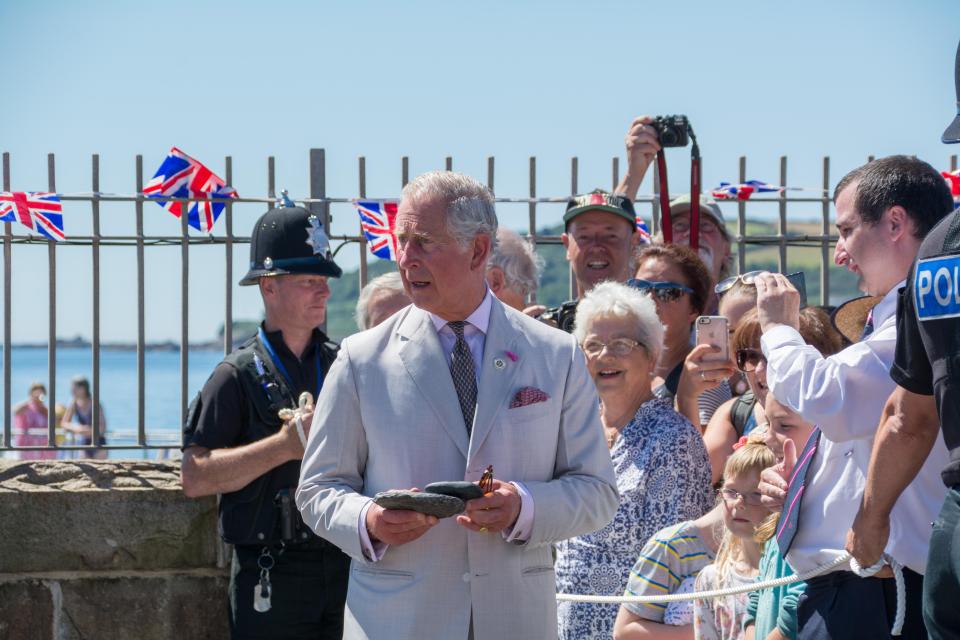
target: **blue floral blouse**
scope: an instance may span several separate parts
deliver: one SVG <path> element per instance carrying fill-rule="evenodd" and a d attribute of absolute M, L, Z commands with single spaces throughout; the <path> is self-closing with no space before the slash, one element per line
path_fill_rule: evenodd
<path fill-rule="evenodd" d="M 700 433 L 689 421 L 674 410 L 671 401 L 653 398 L 642 405 L 628 425 L 624 427 L 610 452 L 620 495 L 620 505 L 614 519 L 598 532 L 557 542 L 556 576 L 558 592 L 597 595 L 620 595 L 624 593 L 630 571 L 647 540 L 662 528 L 700 517 L 712 507 L 711 470 L 708 456 Z M 619 606 L 568 602 L 558 602 L 558 630 L 561 639 L 610 638 Z"/>

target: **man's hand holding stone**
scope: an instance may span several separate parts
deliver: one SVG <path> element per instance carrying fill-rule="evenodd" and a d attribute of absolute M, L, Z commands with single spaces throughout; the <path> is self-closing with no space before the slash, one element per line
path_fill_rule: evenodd
<path fill-rule="evenodd" d="M 372 541 L 379 542 L 393 546 L 403 544 L 414 541 L 423 535 L 439 521 L 436 517 L 423 514 L 415 511 L 395 509 L 385 509 L 376 504 L 371 504 L 366 513 L 365 521 L 368 533 Z"/>
<path fill-rule="evenodd" d="M 519 515 L 521 508 L 521 498 L 517 489 L 513 484 L 493 479 L 493 491 L 483 497 L 467 501 L 464 514 L 457 516 L 457 522 L 470 530 L 483 533 L 490 532 L 498 533 L 514 525 Z"/>

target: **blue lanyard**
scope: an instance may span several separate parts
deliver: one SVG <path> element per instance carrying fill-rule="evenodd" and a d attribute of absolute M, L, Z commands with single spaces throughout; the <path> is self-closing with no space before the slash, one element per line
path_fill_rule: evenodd
<path fill-rule="evenodd" d="M 258 327 L 258 336 L 262 344 L 268 353 L 273 363 L 286 380 L 288 387 L 291 391 L 295 391 L 295 386 L 290 375 L 275 351 L 267 337 L 262 327 Z M 317 388 L 314 397 L 314 402 L 318 397 L 323 384 L 324 378 L 321 362 L 319 347 L 315 347 L 315 360 L 317 379 Z"/>

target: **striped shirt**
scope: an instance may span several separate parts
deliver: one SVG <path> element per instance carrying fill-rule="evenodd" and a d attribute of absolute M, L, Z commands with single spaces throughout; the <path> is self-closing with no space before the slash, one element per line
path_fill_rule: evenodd
<path fill-rule="evenodd" d="M 703 567 L 713 562 L 714 554 L 701 538 L 693 521 L 686 521 L 662 529 L 652 536 L 644 546 L 630 574 L 625 592 L 626 596 L 651 596 L 675 593 L 686 578 L 697 575 Z M 666 603 L 646 604 L 623 604 L 630 611 L 636 615 L 655 622 L 663 622 Z"/>

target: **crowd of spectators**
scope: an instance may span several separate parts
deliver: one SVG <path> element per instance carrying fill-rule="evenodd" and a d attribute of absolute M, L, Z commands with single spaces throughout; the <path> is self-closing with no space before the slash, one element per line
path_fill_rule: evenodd
<path fill-rule="evenodd" d="M 880 303 L 861 321 L 862 339 L 851 341 L 837 330 L 826 307 L 800 307 L 798 291 L 784 276 L 760 271 L 731 276 L 731 237 L 718 204 L 701 197 L 698 251 L 689 249 L 690 195 L 679 196 L 670 204 L 674 243 L 664 244 L 659 236 L 647 243 L 637 231 L 632 200 L 659 144 L 648 117 L 635 120 L 627 136 L 628 171 L 615 194 L 597 190 L 569 200 L 562 240 L 579 295 L 567 304 L 576 309 L 572 332 L 581 347 L 600 399 L 601 418 L 621 499 L 615 518 L 601 530 L 557 543 L 555 568 L 558 593 L 640 596 L 702 591 L 788 575 L 824 564 L 843 551 L 843 539 L 856 510 L 883 401 L 894 386 L 887 373 L 893 357 L 895 299 L 925 233 L 948 212 L 930 179 L 932 167 L 904 155 L 873 161 L 845 176 L 835 191 L 839 240 L 834 259 L 858 275 L 862 290 Z M 857 606 L 874 606 L 877 630 L 888 633 L 892 614 L 886 577 L 859 589 L 844 568 L 821 579 L 739 596 L 689 602 L 612 605 L 560 602 L 558 626 L 560 638 L 721 638 L 868 637 L 838 633 L 833 626 Z M 925 637 L 917 599 L 930 527 L 944 490 L 936 476 L 947 452 L 937 451 L 901 500 L 905 524 L 894 534 L 890 549 L 907 568 L 907 637 Z M 556 320 L 534 297 L 542 264 L 531 244 L 514 233 L 500 230 L 487 273 L 488 287 L 506 304 L 549 322 Z M 781 521 L 781 508 L 798 452 L 810 450 L 806 501 L 792 503 L 808 523 L 792 541 L 782 535 L 798 524 Z M 728 359 L 716 359 L 722 345 L 697 344 L 693 330 L 698 316 L 723 315 L 729 326 Z M 370 327 L 377 296 L 366 289 L 386 286 L 377 279 L 362 292 L 356 315 L 361 328 Z M 841 611 L 825 611 L 822 600 L 841 598 Z M 401 305 L 402 287 L 395 286 L 396 305 Z"/>

